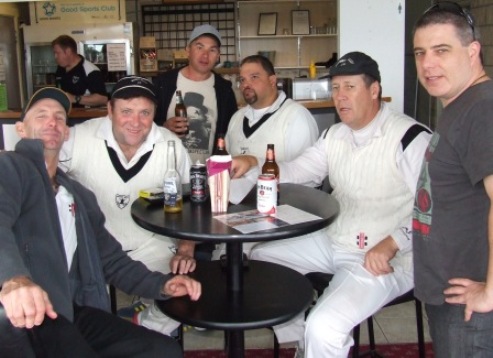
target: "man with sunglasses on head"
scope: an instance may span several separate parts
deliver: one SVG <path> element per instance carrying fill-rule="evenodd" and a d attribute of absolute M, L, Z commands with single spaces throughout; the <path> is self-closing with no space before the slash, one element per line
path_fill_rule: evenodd
<path fill-rule="evenodd" d="M 413 240 L 416 296 L 425 303 L 436 357 L 442 358 L 465 357 L 493 357 L 493 224 L 493 84 L 483 67 L 479 35 L 472 16 L 458 5 L 451 2 L 440 2 L 429 9 L 417 20 L 414 31 L 414 52 L 419 80 L 429 94 L 440 99 L 444 108 L 426 154 L 416 193 L 413 227 Z"/>

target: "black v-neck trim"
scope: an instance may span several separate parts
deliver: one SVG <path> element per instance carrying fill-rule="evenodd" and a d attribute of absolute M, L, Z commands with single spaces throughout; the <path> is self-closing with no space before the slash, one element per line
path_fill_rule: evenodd
<path fill-rule="evenodd" d="M 259 121 L 255 123 L 251 128 L 248 123 L 249 121 L 247 117 L 245 116 L 243 120 L 243 131 L 246 138 L 248 138 L 264 123 L 275 113 L 281 108 L 288 98 L 287 96 L 284 100 L 275 111 L 264 114 Z"/>
<path fill-rule="evenodd" d="M 127 170 L 122 165 L 118 157 L 118 155 L 114 149 L 108 146 L 107 142 L 105 140 L 107 150 L 111 161 L 114 168 L 122 180 L 126 183 L 136 175 L 137 175 L 144 166 L 152 154 L 153 150 L 150 151 L 141 157 L 137 163 L 133 166 Z"/>

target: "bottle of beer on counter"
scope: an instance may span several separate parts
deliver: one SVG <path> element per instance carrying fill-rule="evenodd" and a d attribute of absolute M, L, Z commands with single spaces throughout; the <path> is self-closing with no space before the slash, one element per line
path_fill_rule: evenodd
<path fill-rule="evenodd" d="M 279 202 L 280 193 L 279 186 L 279 173 L 280 173 L 278 164 L 276 163 L 275 156 L 274 144 L 267 144 L 266 157 L 265 163 L 263 165 L 261 170 L 262 174 L 272 174 L 275 176 L 277 183 L 277 189 L 278 193 L 277 197 Z"/>
<path fill-rule="evenodd" d="M 177 170 L 176 162 L 175 141 L 173 140 L 168 141 L 167 156 L 167 169 L 165 173 L 164 180 L 164 211 L 167 213 L 176 213 L 181 212 L 183 207 L 182 188 L 182 182 L 179 174 Z"/>
<path fill-rule="evenodd" d="M 222 134 L 218 134 L 218 136 L 216 146 L 212 154 L 215 155 L 229 155 L 225 147 L 225 142 L 224 135 Z"/>
<path fill-rule="evenodd" d="M 181 90 L 177 90 L 175 100 L 176 100 L 175 109 L 175 116 L 178 117 L 182 117 L 187 118 L 187 110 L 183 99 Z M 190 132 L 189 131 L 187 126 L 187 131 L 183 134 L 187 134 Z"/>

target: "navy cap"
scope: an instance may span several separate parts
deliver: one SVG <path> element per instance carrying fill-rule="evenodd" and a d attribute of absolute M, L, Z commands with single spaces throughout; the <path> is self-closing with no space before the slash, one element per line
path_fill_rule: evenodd
<path fill-rule="evenodd" d="M 332 77 L 340 75 L 352 75 L 365 74 L 370 76 L 379 82 L 381 82 L 380 74 L 377 62 L 367 55 L 361 52 L 350 52 L 339 59 L 334 65 L 330 67 L 329 72 L 329 77 L 333 78 Z"/>
<path fill-rule="evenodd" d="M 203 24 L 194 28 L 191 34 L 190 35 L 187 45 L 191 45 L 189 44 L 201 36 L 206 35 L 212 35 L 218 42 L 219 46 L 221 46 L 221 42 L 222 42 L 221 36 L 217 29 L 209 24 Z"/>
<path fill-rule="evenodd" d="M 40 100 L 45 99 L 51 99 L 55 100 L 61 104 L 65 111 L 67 116 L 71 109 L 71 102 L 69 98 L 65 92 L 55 87 L 44 87 L 35 92 L 25 107 L 19 120 L 24 120 L 25 114 L 34 104 Z"/>
<path fill-rule="evenodd" d="M 111 95 L 111 99 L 128 99 L 138 97 L 145 97 L 151 100 L 155 103 L 157 103 L 156 89 L 153 83 L 149 80 L 145 78 L 137 76 L 128 76 L 124 77 L 117 82 L 114 87 Z"/>

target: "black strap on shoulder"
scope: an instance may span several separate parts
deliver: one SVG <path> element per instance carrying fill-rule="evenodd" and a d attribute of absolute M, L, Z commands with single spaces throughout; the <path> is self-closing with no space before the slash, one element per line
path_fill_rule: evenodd
<path fill-rule="evenodd" d="M 274 114 L 282 107 L 288 98 L 287 96 L 284 100 L 276 110 L 272 112 L 264 114 L 260 120 L 251 127 L 249 126 L 248 122 L 248 118 L 245 116 L 243 120 L 243 131 L 246 138 L 248 138 L 264 123 Z"/>
<path fill-rule="evenodd" d="M 403 151 L 406 151 L 405 150 L 410 143 L 422 132 L 426 132 L 431 134 L 431 131 L 427 128 L 422 125 L 418 124 L 414 124 L 409 128 L 408 129 L 402 138 L 401 141 Z"/>

